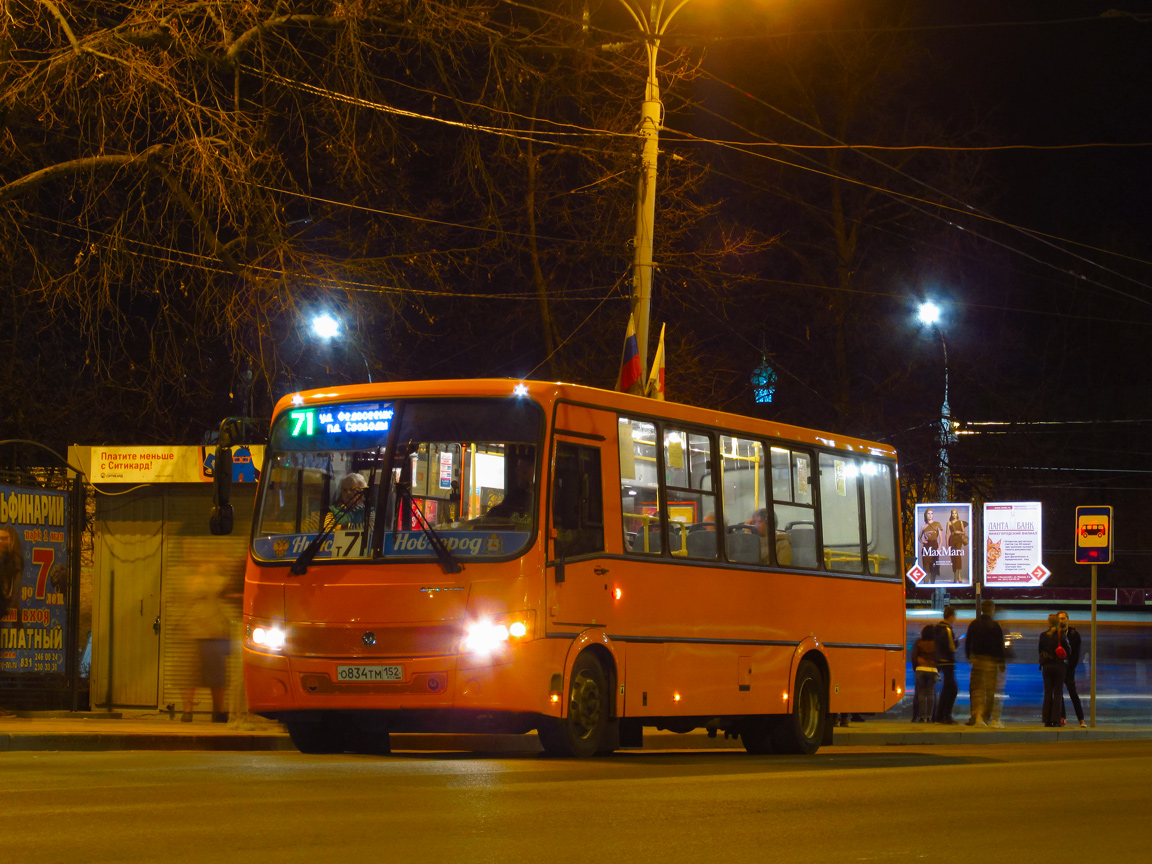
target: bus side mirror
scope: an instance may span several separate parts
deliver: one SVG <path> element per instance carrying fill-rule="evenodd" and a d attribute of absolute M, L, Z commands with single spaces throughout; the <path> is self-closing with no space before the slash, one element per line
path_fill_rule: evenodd
<path fill-rule="evenodd" d="M 210 533 L 214 535 L 226 535 L 231 534 L 233 527 L 233 507 L 229 504 L 223 504 L 212 508 L 209 521 Z"/>
<path fill-rule="evenodd" d="M 210 532 L 214 535 L 226 535 L 231 533 L 233 528 L 233 509 L 230 503 L 230 494 L 233 477 L 233 462 L 231 448 L 225 444 L 216 448 L 216 456 L 213 468 L 213 505 L 209 522 Z"/>

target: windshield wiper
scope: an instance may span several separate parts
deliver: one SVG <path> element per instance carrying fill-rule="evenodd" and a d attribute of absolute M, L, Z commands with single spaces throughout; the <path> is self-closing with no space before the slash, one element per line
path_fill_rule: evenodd
<path fill-rule="evenodd" d="M 411 492 L 411 460 L 406 457 L 401 471 L 401 475 L 395 482 L 402 503 L 406 501 L 416 521 L 432 548 L 444 573 L 455 574 L 463 571 L 464 567 L 446 545 L 432 526 L 427 521 L 422 511 L 416 505 Z M 393 528 L 393 543 L 398 529 Z"/>
<path fill-rule="evenodd" d="M 356 490 L 348 503 L 340 505 L 326 515 L 321 529 L 316 536 L 300 554 L 290 567 L 289 572 L 292 576 L 306 575 L 308 566 L 312 561 L 325 540 L 329 537 L 347 514 L 367 498 L 366 487 Z"/>

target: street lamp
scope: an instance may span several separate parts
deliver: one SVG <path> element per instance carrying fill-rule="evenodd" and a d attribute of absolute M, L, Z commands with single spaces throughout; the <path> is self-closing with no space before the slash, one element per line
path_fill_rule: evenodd
<path fill-rule="evenodd" d="M 951 501 L 951 480 L 948 447 L 954 441 L 949 404 L 949 378 L 947 348 L 940 322 L 942 314 L 940 307 L 931 301 L 925 301 L 919 306 L 918 317 L 921 323 L 932 328 L 938 334 L 942 348 L 944 365 L 944 393 L 939 426 L 939 479 L 938 496 L 941 502 Z"/>
<path fill-rule="evenodd" d="M 324 341 L 328 341 L 339 335 L 340 329 L 340 321 L 329 314 L 325 312 L 314 317 L 311 323 L 313 333 L 319 338 Z"/>
<path fill-rule="evenodd" d="M 323 342 L 328 342 L 340 335 L 341 329 L 341 322 L 327 311 L 313 317 L 311 321 L 311 328 L 314 335 Z M 361 352 L 361 359 L 365 366 L 368 383 L 372 383 L 371 371 L 366 357 Z"/>
<path fill-rule="evenodd" d="M 661 111 L 659 89 L 656 77 L 657 55 L 661 40 L 673 18 L 690 0 L 649 0 L 646 15 L 643 0 L 618 0 L 637 24 L 644 36 L 648 67 L 645 98 L 642 104 L 639 131 L 642 140 L 641 157 L 641 171 L 637 191 L 637 205 L 633 275 L 633 312 L 635 316 L 637 344 L 642 370 L 646 370 L 653 270 L 653 245 L 659 128 Z"/>

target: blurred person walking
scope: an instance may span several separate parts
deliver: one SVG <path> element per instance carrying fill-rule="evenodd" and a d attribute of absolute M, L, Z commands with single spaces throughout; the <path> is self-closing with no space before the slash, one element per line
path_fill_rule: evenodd
<path fill-rule="evenodd" d="M 1005 670 L 1004 636 L 1001 626 L 994 620 L 995 604 L 990 600 L 984 600 L 981 604 L 979 616 L 970 623 L 964 641 L 965 654 L 971 663 L 970 692 L 971 716 L 965 725 L 1002 727 L 995 701 L 999 677 Z"/>
<path fill-rule="evenodd" d="M 940 695 L 933 718 L 934 722 L 949 725 L 955 724 L 952 713 L 958 690 L 955 674 L 955 652 L 957 647 L 953 627 L 957 614 L 953 606 L 945 605 L 941 621 L 937 622 L 934 629 L 935 652 L 936 664 L 943 681 Z"/>
<path fill-rule="evenodd" d="M 1046 727 L 1058 727 L 1062 724 L 1060 718 L 1063 708 L 1063 693 L 1067 669 L 1068 645 L 1059 626 L 1057 613 L 1052 613 L 1048 620 L 1049 627 L 1041 635 L 1039 641 L 1039 663 L 1043 678 L 1044 694 L 1042 708 L 1042 721 Z"/>
<path fill-rule="evenodd" d="M 213 565 L 203 564 L 189 580 L 186 606 L 182 623 L 195 642 L 194 662 L 188 682 L 183 692 L 183 705 L 182 722 L 191 722 L 197 686 L 207 687 L 211 693 L 212 707 L 212 722 L 227 722 L 228 714 L 225 705 L 227 681 L 227 660 L 231 652 L 231 638 L 230 625 L 222 603 L 222 595 L 228 587 L 228 577 Z"/>
<path fill-rule="evenodd" d="M 1081 637 L 1076 628 L 1070 625 L 1069 618 L 1066 611 L 1061 610 L 1057 614 L 1059 627 L 1068 644 L 1068 656 L 1066 662 L 1066 669 L 1065 686 L 1071 700 L 1081 728 L 1086 728 L 1085 717 L 1082 705 L 1077 690 L 1075 675 L 1081 656 Z M 1062 719 L 1065 717 L 1062 699 Z"/>
<path fill-rule="evenodd" d="M 935 656 L 935 626 L 927 623 L 921 631 L 921 638 L 913 645 L 912 660 L 914 669 L 915 693 L 913 704 L 913 722 L 932 722 L 935 705 L 935 686 L 938 675 Z"/>

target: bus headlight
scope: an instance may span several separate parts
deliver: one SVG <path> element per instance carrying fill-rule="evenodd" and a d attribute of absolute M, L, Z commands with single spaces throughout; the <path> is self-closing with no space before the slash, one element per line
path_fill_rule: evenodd
<path fill-rule="evenodd" d="M 283 649 L 287 641 L 288 634 L 287 630 L 281 623 L 252 621 L 247 626 L 245 632 L 245 638 L 248 646 L 257 650 L 278 652 Z"/>
<path fill-rule="evenodd" d="M 465 636 L 461 644 L 461 652 L 483 656 L 489 656 L 505 646 L 525 641 L 531 638 L 534 622 L 534 613 L 529 611 L 503 616 L 497 619 L 481 619 L 468 625 Z"/>

